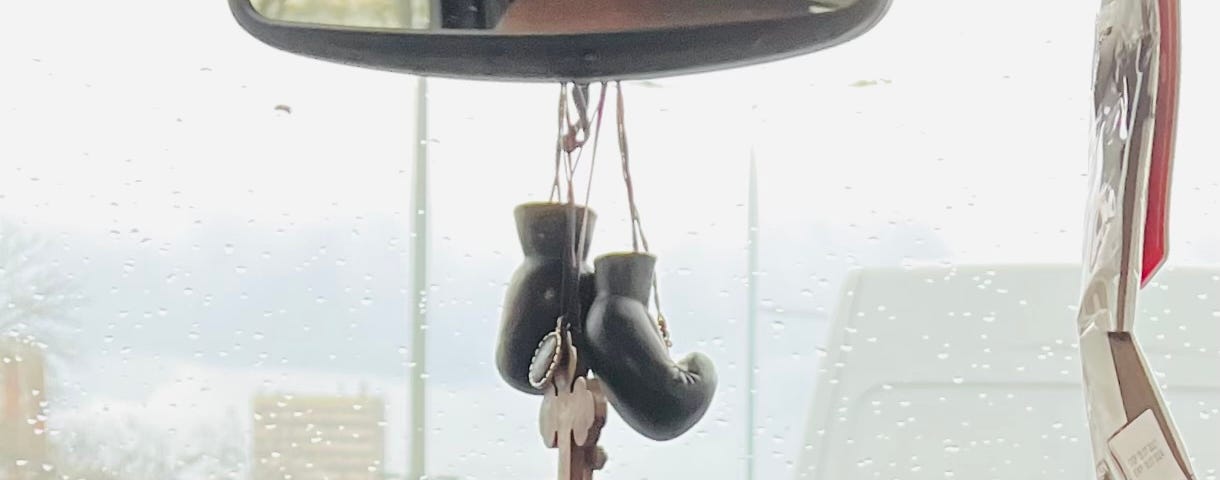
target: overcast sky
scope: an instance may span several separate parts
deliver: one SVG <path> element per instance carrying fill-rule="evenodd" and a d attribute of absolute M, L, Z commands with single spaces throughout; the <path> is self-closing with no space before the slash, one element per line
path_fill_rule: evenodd
<path fill-rule="evenodd" d="M 259 389 L 352 393 L 362 382 L 390 397 L 390 471 L 404 470 L 405 435 L 410 174 L 416 81 L 411 77 L 333 65 L 278 52 L 250 38 L 232 21 L 224 2 L 73 1 L 6 4 L 0 36 L 0 216 L 56 243 L 56 259 L 78 278 L 88 303 L 78 312 L 80 346 L 54 407 L 63 420 L 127 409 L 166 429 L 217 418 Z M 763 342 L 759 478 L 786 478 L 805 437 L 803 417 L 812 396 L 819 347 L 828 341 L 824 312 L 834 311 L 845 271 L 859 265 L 1073 263 L 1080 257 L 1088 147 L 1094 2 L 945 1 L 898 1 L 879 28 L 855 42 L 814 56 L 725 72 L 626 85 L 637 194 L 654 249 L 678 352 L 704 350 L 723 372 L 716 404 L 695 433 L 659 448 L 612 421 L 607 437 L 618 478 L 739 478 L 743 440 L 747 164 L 753 150 L 760 173 L 763 306 L 804 316 L 764 316 L 758 328 Z M 555 86 L 434 80 L 430 83 L 431 179 L 430 471 L 478 478 L 542 478 L 551 471 L 534 431 L 537 400 L 503 387 L 489 362 L 504 284 L 520 258 L 510 212 L 517 203 L 544 199 L 550 183 Z M 1220 99 L 1209 86 L 1220 81 L 1208 50 L 1220 40 L 1204 22 L 1218 14 L 1215 2 L 1185 1 L 1186 52 L 1170 253 L 1175 265 L 1213 265 L 1220 260 L 1214 213 L 1220 200 L 1220 174 L 1209 139 Z M 606 140 L 590 202 L 602 216 L 593 242 L 596 254 L 630 247 L 613 142 Z M 694 454 L 722 460 L 691 465 L 677 460 Z"/>

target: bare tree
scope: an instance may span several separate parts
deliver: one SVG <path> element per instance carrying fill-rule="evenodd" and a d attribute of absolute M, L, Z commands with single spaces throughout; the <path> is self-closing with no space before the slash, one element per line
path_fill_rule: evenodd
<path fill-rule="evenodd" d="M 230 415 L 217 424 L 201 426 L 189 432 L 176 432 L 169 428 L 150 424 L 137 414 L 127 414 L 80 420 L 75 424 L 66 426 L 57 443 L 56 461 L 57 473 L 61 478 L 81 480 L 223 480 L 243 478 L 246 468 L 246 463 L 241 434 L 235 415 Z"/>
<path fill-rule="evenodd" d="M 109 416 L 88 418 L 71 425 L 65 425 L 56 443 L 56 466 L 59 474 L 63 477 L 84 480 L 139 480 L 159 478 L 172 478 L 171 458 L 164 451 L 168 440 L 165 432 L 149 428 L 133 415 L 126 415 L 118 418 Z"/>
<path fill-rule="evenodd" d="M 82 297 L 72 275 L 64 272 L 58 260 L 51 253 L 51 244 L 35 236 L 23 233 L 13 224 L 0 220 L 0 334 L 5 338 L 34 343 L 44 348 L 59 341 L 61 347 L 67 336 L 76 326 L 71 317 L 81 303 Z M 65 348 L 53 348 L 53 352 L 62 353 Z"/>
<path fill-rule="evenodd" d="M 19 480 L 53 478 L 47 456 L 48 446 L 45 425 L 47 351 L 54 352 L 56 357 L 63 358 L 69 331 L 73 328 L 72 315 L 80 302 L 80 296 L 71 276 L 62 272 L 49 244 L 29 235 L 22 234 L 13 224 L 0 221 L 0 355 L 6 364 L 0 366 L 0 391 L 14 416 L 0 418 L 0 462 L 5 466 L 0 471 L 0 476 Z"/>
<path fill-rule="evenodd" d="M 196 431 L 182 432 L 152 424 L 136 413 L 86 417 L 75 420 L 60 419 L 50 445 L 27 452 L 22 447 L 7 453 L 6 440 L 13 440 L 29 446 L 18 434 L 0 428 L 0 466 L 20 467 L 19 474 L 0 468 L 0 479 L 145 480 L 203 480 L 239 478 L 246 466 L 241 433 L 234 413 L 220 423 L 201 426 Z M 83 301 L 74 275 L 67 272 L 57 257 L 54 244 L 21 231 L 15 224 L 0 221 L 0 353 L 37 351 L 43 358 L 65 360 L 73 349 L 67 344 L 74 338 L 77 327 L 74 317 Z M 42 392 L 29 392 L 41 406 L 46 407 Z"/>

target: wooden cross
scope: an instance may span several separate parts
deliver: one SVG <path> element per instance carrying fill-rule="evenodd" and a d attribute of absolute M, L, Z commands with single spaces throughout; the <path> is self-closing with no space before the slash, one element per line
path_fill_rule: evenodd
<path fill-rule="evenodd" d="M 605 462 L 605 453 L 595 445 L 606 420 L 606 399 L 597 380 L 578 375 L 573 382 L 574 373 L 565 368 L 557 368 L 551 384 L 546 387 L 540 415 L 540 431 L 546 447 L 559 449 L 559 480 L 591 480 L 593 471 L 601 468 Z"/>

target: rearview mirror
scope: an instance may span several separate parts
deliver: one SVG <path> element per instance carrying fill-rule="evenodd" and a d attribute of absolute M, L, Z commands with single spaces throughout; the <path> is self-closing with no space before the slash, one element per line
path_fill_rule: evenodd
<path fill-rule="evenodd" d="M 267 44 L 286 51 L 350 65 L 432 76 L 504 80 L 585 82 L 648 78 L 726 68 L 779 59 L 823 49 L 853 39 L 873 27 L 887 11 L 891 0 L 229 0 L 232 12 L 244 29 Z"/>

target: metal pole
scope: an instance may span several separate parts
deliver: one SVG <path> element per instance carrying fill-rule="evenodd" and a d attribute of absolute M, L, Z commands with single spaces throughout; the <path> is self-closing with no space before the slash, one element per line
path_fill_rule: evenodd
<path fill-rule="evenodd" d="M 747 325 L 747 400 L 746 441 L 747 445 L 746 464 L 746 480 L 753 480 L 755 471 L 755 452 L 756 368 L 756 327 L 758 303 L 758 273 L 759 269 L 758 248 L 758 207 L 756 162 L 753 148 L 751 148 L 749 166 L 748 205 L 748 266 L 747 286 L 748 290 Z"/>
<path fill-rule="evenodd" d="M 427 78 L 419 77 L 416 100 L 416 124 L 413 193 L 411 208 L 411 231 L 414 238 L 412 257 L 413 280 L 412 285 L 411 343 L 409 368 L 410 402 L 410 433 L 408 480 L 422 480 L 426 474 L 426 424 L 425 420 L 426 406 L 426 366 L 428 263 L 428 177 L 427 173 L 428 139 Z"/>
<path fill-rule="evenodd" d="M 442 6 L 443 4 L 441 0 L 432 0 L 428 2 L 429 4 L 429 22 L 428 27 L 432 29 L 439 29 L 443 28 L 443 14 L 444 14 Z"/>

